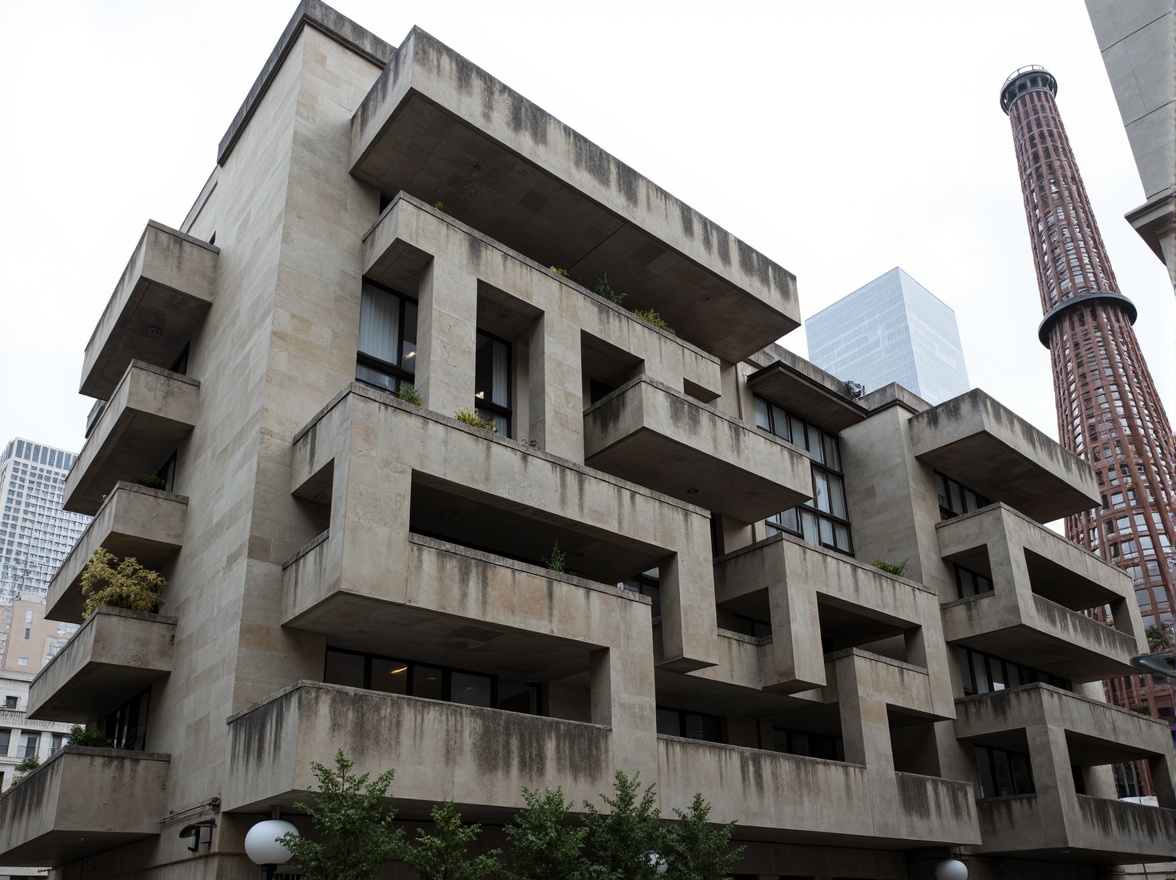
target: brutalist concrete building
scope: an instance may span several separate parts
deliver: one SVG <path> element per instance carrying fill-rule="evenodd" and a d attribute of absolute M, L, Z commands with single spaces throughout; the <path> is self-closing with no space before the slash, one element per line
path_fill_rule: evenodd
<path fill-rule="evenodd" d="M 1096 878 L 1108 864 L 1162 860 L 1176 837 L 1170 735 L 1158 721 L 1104 704 L 1098 680 L 1127 673 L 1144 636 L 1127 577 L 1041 524 L 1098 504 L 1091 469 L 978 389 L 933 407 L 894 385 L 853 400 L 840 382 L 773 344 L 800 323 L 794 276 L 418 28 L 394 47 L 315 1 L 302 3 L 221 143 L 214 172 L 179 229 L 148 222 L 86 350 L 81 392 L 103 402 L 66 486 L 66 507 L 96 517 L 50 586 L 49 615 L 81 622 L 80 570 L 96 547 L 136 557 L 170 579 L 161 614 L 100 609 L 31 685 L 30 717 L 101 726 L 121 748 L 64 747 L 0 800 L 0 863 L 52 865 L 68 877 L 255 877 L 242 840 L 277 805 L 289 819 L 313 782 L 310 765 L 343 750 L 366 772 L 395 767 L 394 800 L 407 820 L 451 796 L 465 817 L 498 826 L 522 804 L 521 789 L 561 786 L 573 801 L 597 800 L 620 768 L 655 784 L 664 815 L 701 790 L 747 846 L 741 877 L 923 879 L 953 855 L 977 878 Z M 1160 808 L 1114 800 L 1111 764 L 1146 759 L 1163 785 Z M 454 418 L 463 409 L 480 413 L 496 433 Z M 165 478 L 163 491 L 129 482 L 147 471 Z M 1111 605 L 1114 629 L 1081 613 Z M 605 275 L 624 305 L 593 291 Z M 396 395 L 409 382 L 420 392 L 419 406 Z M 655 310 L 677 335 L 638 316 Z M 179 832 L 204 821 L 197 845 Z M 901 576 L 870 565 L 906 562 Z"/>

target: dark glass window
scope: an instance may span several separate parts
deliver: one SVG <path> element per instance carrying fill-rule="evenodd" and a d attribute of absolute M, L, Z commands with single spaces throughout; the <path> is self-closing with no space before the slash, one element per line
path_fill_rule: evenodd
<path fill-rule="evenodd" d="M 25 758 L 36 757 L 39 744 L 39 733 L 31 732 L 23 732 L 21 735 L 18 757 Z"/>
<path fill-rule="evenodd" d="M 10 746 L 11 736 L 11 730 L 7 729 L 0 729 L 0 757 L 6 757 Z"/>
<path fill-rule="evenodd" d="M 1029 755 L 975 744 L 974 749 L 982 798 L 1030 794 L 1035 793 Z"/>
<path fill-rule="evenodd" d="M 937 471 L 935 477 L 939 505 L 942 519 L 947 519 L 977 510 L 990 504 L 988 499 Z"/>
<path fill-rule="evenodd" d="M 651 611 L 651 617 L 660 617 L 661 612 L 660 603 L 660 573 L 658 569 L 652 569 L 641 574 L 627 579 L 617 584 L 618 588 L 629 591 L 635 592 L 650 598 L 652 602 Z"/>
<path fill-rule="evenodd" d="M 775 751 L 790 754 L 839 761 L 845 761 L 843 738 L 833 736 L 773 727 L 773 747 Z"/>
<path fill-rule="evenodd" d="M 414 301 L 378 287 L 368 282 L 364 282 L 361 295 L 359 338 L 357 349 L 356 377 L 359 381 L 395 393 L 402 383 L 411 383 L 415 376 L 417 307 Z"/>
<path fill-rule="evenodd" d="M 475 377 L 475 409 L 480 417 L 494 423 L 497 433 L 502 436 L 510 437 L 511 410 L 510 381 L 510 343 L 478 330 L 476 342 Z"/>
<path fill-rule="evenodd" d="M 339 649 L 327 648 L 326 655 L 324 682 L 422 698 L 538 715 L 542 714 L 541 685 L 535 682 L 517 680 L 490 674 L 439 666 Z"/>
<path fill-rule="evenodd" d="M 771 622 L 733 613 L 731 629 L 736 632 L 755 637 L 763 637 L 772 635 Z"/>
<path fill-rule="evenodd" d="M 146 735 L 150 697 L 150 687 L 130 699 L 122 706 L 99 721 L 98 726 L 112 741 L 115 748 L 144 752 L 146 744 Z"/>
<path fill-rule="evenodd" d="M 1039 682 L 1070 690 L 1069 683 L 1058 676 L 1010 661 L 961 646 L 957 646 L 964 692 L 966 696 L 990 693 L 1012 687 Z"/>
<path fill-rule="evenodd" d="M 956 564 L 954 566 L 959 599 L 970 598 L 993 590 L 992 582 L 988 577 Z"/>
<path fill-rule="evenodd" d="M 718 716 L 659 706 L 656 708 L 657 730 L 659 734 L 695 739 L 718 743 L 722 742 L 721 720 Z"/>
<path fill-rule="evenodd" d="M 849 554 L 854 553 L 837 435 L 824 430 L 757 396 L 754 400 L 756 426 L 808 452 L 811 461 L 814 498 L 805 504 L 774 515 L 766 520 L 769 531 L 785 531 L 803 538 L 808 542 Z"/>

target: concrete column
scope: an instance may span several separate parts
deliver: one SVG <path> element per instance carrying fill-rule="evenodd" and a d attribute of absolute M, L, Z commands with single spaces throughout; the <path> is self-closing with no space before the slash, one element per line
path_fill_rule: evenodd
<path fill-rule="evenodd" d="M 663 560 L 660 565 L 662 660 L 659 667 L 672 671 L 685 672 L 717 664 L 717 626 L 712 558 L 710 550 L 709 518 L 683 512 L 685 531 L 678 539 L 681 543 L 676 553 Z"/>
<path fill-rule="evenodd" d="M 642 780 L 647 783 L 656 781 L 658 772 L 656 738 L 656 698 L 649 631 L 648 611 L 645 605 L 636 605 L 626 610 L 615 629 L 616 642 L 613 646 L 593 652 L 590 656 L 590 694 L 591 722 L 611 727 L 614 767 L 629 774 L 640 771 Z"/>
<path fill-rule="evenodd" d="M 459 409 L 473 407 L 476 339 L 477 277 L 435 258 L 421 274 L 418 292 L 418 312 L 416 384 L 425 408 L 451 417 Z"/>
<path fill-rule="evenodd" d="M 539 316 L 532 326 L 529 347 L 528 379 L 529 393 L 529 418 L 528 439 L 536 441 L 539 448 L 552 454 L 582 464 L 584 460 L 583 421 L 583 398 L 579 327 L 553 311 Z"/>
<path fill-rule="evenodd" d="M 330 534 L 332 569 L 340 572 L 341 586 L 345 591 L 402 603 L 407 600 L 407 573 L 409 569 L 408 544 L 411 491 L 411 469 L 398 459 L 398 450 L 385 448 L 378 444 L 362 443 L 335 458 Z"/>
<path fill-rule="evenodd" d="M 858 677 L 853 655 L 836 660 L 834 669 L 839 697 L 839 709 L 846 762 L 866 765 L 874 835 L 900 837 L 902 831 L 888 715 L 885 702 L 869 692 L 867 684 Z"/>
<path fill-rule="evenodd" d="M 1070 766 L 1068 747 L 1063 729 L 1052 727 L 1034 718 L 1036 722 L 1026 728 L 1033 779 L 1038 801 L 1038 807 L 1044 841 L 1047 846 L 1064 847 L 1068 839 L 1066 817 L 1077 810 L 1076 793 Z"/>
<path fill-rule="evenodd" d="M 816 593 L 813 587 L 816 572 L 806 570 L 805 557 L 786 541 L 778 546 L 785 560 L 778 581 L 769 584 L 768 594 L 773 633 L 771 646 L 772 668 L 769 673 L 773 680 L 763 682 L 765 689 L 783 692 L 791 692 L 826 685 L 826 679 Z"/>
<path fill-rule="evenodd" d="M 1154 756 L 1148 759 L 1148 763 L 1159 806 L 1170 809 L 1176 809 L 1176 765 L 1172 752 L 1168 751 L 1164 754 Z"/>

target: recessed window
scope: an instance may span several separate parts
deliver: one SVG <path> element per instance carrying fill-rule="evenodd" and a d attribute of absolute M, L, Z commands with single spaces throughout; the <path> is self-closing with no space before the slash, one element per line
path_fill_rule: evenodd
<path fill-rule="evenodd" d="M 475 392 L 474 407 L 480 417 L 494 423 L 498 435 L 506 437 L 511 436 L 510 428 L 511 418 L 510 369 L 511 356 L 510 343 L 479 330 L 476 337 Z"/>
<path fill-rule="evenodd" d="M 627 579 L 617 584 L 618 588 L 649 597 L 652 601 L 651 612 L 653 617 L 660 617 L 661 613 L 660 600 L 660 570 L 655 568 L 638 575 Z"/>
<path fill-rule="evenodd" d="M 975 745 L 974 749 L 980 786 L 980 797 L 984 798 L 1031 794 L 1035 793 L 1030 761 L 1027 754 L 979 745 Z"/>
<path fill-rule="evenodd" d="M 1065 690 L 1070 690 L 1069 683 L 1058 676 L 1027 666 L 957 645 L 964 693 L 967 696 L 985 694 L 1036 682 L 1046 683 Z"/>
<path fill-rule="evenodd" d="M 978 573 L 959 565 L 954 564 L 958 595 L 960 599 L 970 598 L 993 590 L 992 581 L 986 576 Z"/>
<path fill-rule="evenodd" d="M 417 306 L 415 302 L 365 281 L 362 289 L 356 373 L 357 380 L 393 393 L 397 391 L 402 383 L 412 383 L 415 376 L 416 352 Z"/>
<path fill-rule="evenodd" d="M 773 747 L 775 751 L 794 755 L 818 758 L 827 760 L 844 761 L 844 743 L 842 737 L 774 727 L 772 732 L 773 736 Z"/>
<path fill-rule="evenodd" d="M 949 519 L 967 513 L 973 512 L 992 503 L 987 498 L 958 482 L 937 471 L 935 476 L 937 495 L 942 519 Z"/>
<path fill-rule="evenodd" d="M 658 734 L 695 739 L 718 743 L 722 742 L 721 720 L 718 716 L 666 707 L 658 706 L 656 710 L 657 728 Z"/>
<path fill-rule="evenodd" d="M 338 649 L 328 648 L 326 654 L 324 682 L 389 693 L 488 708 L 494 708 L 534 715 L 542 715 L 540 683 L 513 679 L 496 675 Z"/>

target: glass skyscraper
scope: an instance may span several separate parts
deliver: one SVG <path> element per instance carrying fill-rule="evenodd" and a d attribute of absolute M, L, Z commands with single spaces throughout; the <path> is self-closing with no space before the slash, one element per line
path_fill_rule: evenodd
<path fill-rule="evenodd" d="M 76 457 L 73 453 L 18 438 L 9 442 L 0 456 L 0 604 L 11 603 L 15 597 L 31 598 L 44 596 L 55 573 L 91 520 L 89 515 L 63 511 L 62 506 L 65 479 Z"/>
<path fill-rule="evenodd" d="M 970 389 L 954 311 L 898 266 L 808 318 L 805 324 L 810 362 L 841 379 L 862 384 L 868 393 L 895 381 L 935 406 Z"/>

